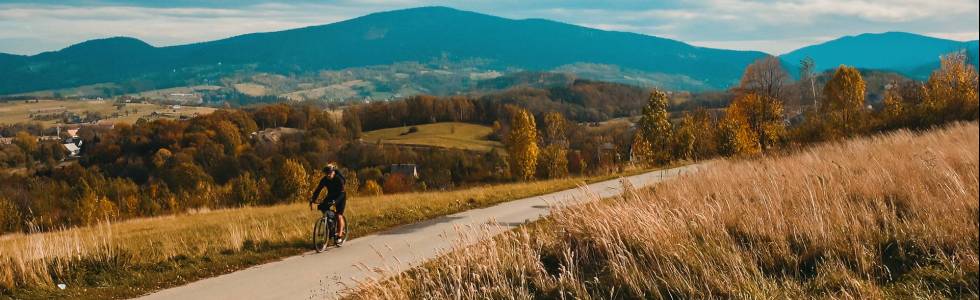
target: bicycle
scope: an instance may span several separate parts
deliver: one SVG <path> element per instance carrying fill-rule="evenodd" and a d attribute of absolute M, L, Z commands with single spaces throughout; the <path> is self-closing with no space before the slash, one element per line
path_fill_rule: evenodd
<path fill-rule="evenodd" d="M 346 220 L 345 229 L 345 233 L 343 237 L 339 239 L 336 238 L 338 227 L 338 220 L 336 212 L 330 209 L 322 211 L 324 216 L 315 221 L 314 225 L 314 229 L 312 233 L 313 246 L 317 253 L 325 251 L 329 247 L 331 243 L 335 246 L 339 247 L 343 245 L 347 240 L 350 235 L 350 224 L 349 220 Z"/>

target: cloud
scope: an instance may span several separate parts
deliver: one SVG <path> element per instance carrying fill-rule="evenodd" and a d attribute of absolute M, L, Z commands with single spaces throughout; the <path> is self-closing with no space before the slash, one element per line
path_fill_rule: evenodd
<path fill-rule="evenodd" d="M 906 31 L 962 40 L 978 38 L 978 3 L 973 0 L 895 0 L 891 1 L 799 0 L 709 0 L 701 1 L 679 0 L 657 1 L 622 0 L 604 1 L 446 0 L 432 2 L 417 0 L 356 0 L 272 2 L 260 0 L 234 1 L 184 0 L 171 1 L 123 0 L 86 0 L 15 2 L 0 0 L 0 52 L 29 54 L 58 49 L 87 39 L 115 36 L 132 36 L 158 46 L 163 46 L 213 40 L 247 33 L 273 31 L 335 22 L 379 11 L 430 5 L 442 5 L 512 18 L 542 18 L 608 30 L 628 31 L 676 39 L 702 46 L 760 50 L 778 54 L 801 46 L 842 36 L 869 32 Z"/>

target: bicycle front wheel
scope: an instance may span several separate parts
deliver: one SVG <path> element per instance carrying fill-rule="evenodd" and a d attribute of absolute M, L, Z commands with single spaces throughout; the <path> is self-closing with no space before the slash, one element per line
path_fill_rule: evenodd
<path fill-rule="evenodd" d="M 326 218 L 319 218 L 314 225 L 314 229 L 312 233 L 313 246 L 315 251 L 320 252 L 325 251 L 328 245 L 329 236 L 327 226 L 327 222 Z"/>

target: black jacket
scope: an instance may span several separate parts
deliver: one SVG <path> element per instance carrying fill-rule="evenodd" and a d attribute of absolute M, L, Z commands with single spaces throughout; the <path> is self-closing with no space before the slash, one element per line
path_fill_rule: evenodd
<path fill-rule="evenodd" d="M 340 197 L 345 195 L 344 184 L 345 186 L 345 180 L 340 172 L 335 172 L 335 176 L 332 180 L 328 176 L 324 176 L 320 181 L 312 196 L 311 202 L 315 202 L 318 198 L 320 193 L 323 188 L 327 188 L 327 194 L 325 200 L 328 201 L 332 201 L 337 199 Z"/>

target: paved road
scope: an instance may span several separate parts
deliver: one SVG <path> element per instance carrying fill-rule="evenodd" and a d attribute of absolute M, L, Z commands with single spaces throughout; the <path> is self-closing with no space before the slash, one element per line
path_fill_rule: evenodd
<path fill-rule="evenodd" d="M 560 204 L 569 204 L 590 199 L 585 193 L 593 193 L 603 197 L 618 195 L 622 190 L 621 182 L 617 179 L 590 184 L 583 189 L 579 188 L 503 203 L 495 206 L 467 211 L 433 219 L 350 240 L 342 248 L 333 248 L 323 253 L 309 253 L 215 277 L 147 295 L 142 299 L 306 299 L 337 298 L 363 280 L 389 274 L 396 274 L 442 254 L 453 248 L 474 243 L 477 239 L 460 237 L 480 236 L 485 238 L 547 215 L 551 206 Z M 626 178 L 636 187 L 648 186 L 684 173 L 695 171 L 698 166 L 688 166 L 661 171 L 655 171 Z"/>

